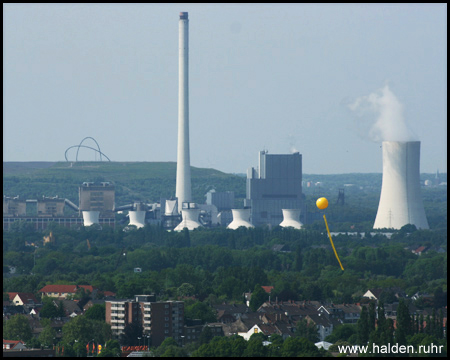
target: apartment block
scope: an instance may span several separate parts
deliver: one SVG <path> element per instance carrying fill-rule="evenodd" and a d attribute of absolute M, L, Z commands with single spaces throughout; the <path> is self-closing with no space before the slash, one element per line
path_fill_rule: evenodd
<path fill-rule="evenodd" d="M 142 326 L 144 335 L 150 335 L 151 346 L 159 346 L 167 337 L 173 337 L 181 346 L 184 326 L 184 302 L 180 301 L 173 301 L 157 302 L 154 295 L 135 295 L 134 299 L 114 300 L 106 301 L 106 322 L 110 324 L 113 335 L 117 338 L 124 333 L 126 325 L 139 322 Z"/>

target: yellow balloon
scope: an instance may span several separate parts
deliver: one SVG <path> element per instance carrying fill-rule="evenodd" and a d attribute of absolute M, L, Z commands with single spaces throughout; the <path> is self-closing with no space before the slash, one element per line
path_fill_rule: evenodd
<path fill-rule="evenodd" d="M 324 197 L 317 199 L 316 204 L 318 208 L 322 210 L 327 208 L 328 206 L 328 200 Z"/>

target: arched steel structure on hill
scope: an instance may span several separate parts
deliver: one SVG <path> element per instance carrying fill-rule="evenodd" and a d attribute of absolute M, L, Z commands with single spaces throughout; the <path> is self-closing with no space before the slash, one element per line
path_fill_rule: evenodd
<path fill-rule="evenodd" d="M 102 155 L 106 157 L 108 161 L 111 161 L 105 154 L 101 152 L 100 147 L 96 140 L 92 137 L 85 137 L 80 143 L 79 145 L 75 145 L 70 147 L 66 149 L 65 153 L 65 157 L 66 161 L 69 161 L 67 157 L 67 152 L 72 148 L 77 147 L 76 160 L 74 161 L 78 161 L 78 157 L 79 149 L 80 147 L 87 148 L 91 149 L 100 154 L 100 161 L 102 161 Z M 98 149 L 96 149 L 92 147 L 84 145 L 82 145 L 83 143 L 86 139 L 92 139 L 96 144 Z"/>

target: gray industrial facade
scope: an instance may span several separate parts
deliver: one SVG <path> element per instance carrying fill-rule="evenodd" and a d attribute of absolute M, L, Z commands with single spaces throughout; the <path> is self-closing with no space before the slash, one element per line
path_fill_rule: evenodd
<path fill-rule="evenodd" d="M 269 154 L 265 151 L 260 151 L 258 168 L 249 168 L 247 173 L 246 198 L 243 206 L 251 208 L 251 222 L 256 226 L 266 225 L 273 226 L 279 225 L 283 220 L 282 209 L 303 209 L 302 194 L 302 155 L 297 152 L 292 154 Z"/>

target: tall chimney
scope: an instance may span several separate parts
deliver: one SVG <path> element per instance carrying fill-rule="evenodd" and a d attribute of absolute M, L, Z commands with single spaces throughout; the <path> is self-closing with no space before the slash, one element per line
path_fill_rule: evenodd
<path fill-rule="evenodd" d="M 425 213 L 421 194 L 420 181 L 420 141 L 414 141 L 404 142 L 398 141 L 383 141 L 382 145 L 383 157 L 383 169 L 382 186 L 378 210 L 373 229 L 390 228 L 398 229 L 407 224 L 413 224 L 419 229 L 427 229 L 429 228 Z"/>
<path fill-rule="evenodd" d="M 191 183 L 190 162 L 189 139 L 189 103 L 188 70 L 188 58 L 189 54 L 188 41 L 188 12 L 181 12 L 179 22 L 179 95 L 178 118 L 178 141 L 177 164 L 176 193 L 178 200 L 178 212 L 181 212 L 183 202 L 191 202 Z"/>

